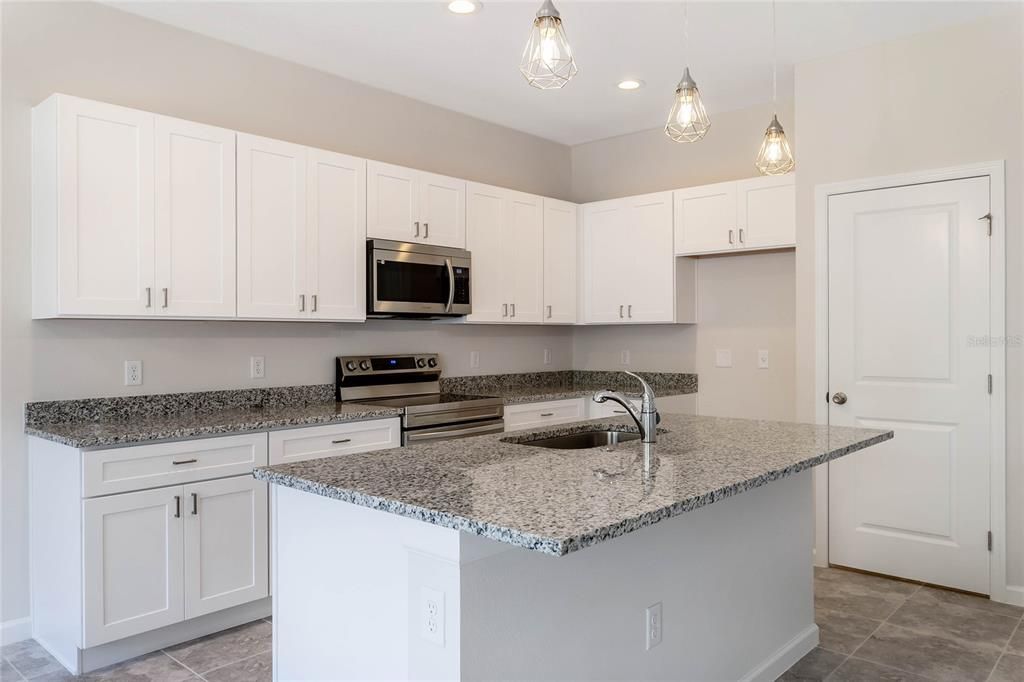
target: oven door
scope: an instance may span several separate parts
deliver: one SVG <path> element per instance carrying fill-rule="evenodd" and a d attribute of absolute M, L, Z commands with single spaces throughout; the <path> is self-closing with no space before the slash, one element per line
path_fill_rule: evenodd
<path fill-rule="evenodd" d="M 504 429 L 504 419 L 496 419 L 470 423 L 436 427 L 417 430 L 405 430 L 402 434 L 402 446 L 426 442 L 456 439 L 488 434 L 502 433 Z"/>
<path fill-rule="evenodd" d="M 452 316 L 465 315 L 471 312 L 469 293 L 469 252 L 457 249 L 375 240 L 368 243 L 368 271 L 369 279 L 367 312 L 371 315 Z"/>

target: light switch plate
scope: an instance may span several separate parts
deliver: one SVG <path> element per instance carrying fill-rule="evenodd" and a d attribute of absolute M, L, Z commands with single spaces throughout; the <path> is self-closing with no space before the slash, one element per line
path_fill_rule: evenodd
<path fill-rule="evenodd" d="M 629 349 L 625 349 L 621 351 L 620 361 L 622 365 L 627 366 L 631 365 L 631 353 Z"/>
<path fill-rule="evenodd" d="M 757 360 L 759 369 L 769 369 L 769 353 L 767 349 L 759 349 L 757 353 Z"/>
<path fill-rule="evenodd" d="M 471 368 L 475 369 L 480 367 L 480 355 L 479 351 L 470 351 L 470 357 L 469 364 Z"/>
<path fill-rule="evenodd" d="M 715 360 L 715 366 L 721 368 L 727 368 L 732 367 L 732 358 L 730 349 L 716 349 Z"/>

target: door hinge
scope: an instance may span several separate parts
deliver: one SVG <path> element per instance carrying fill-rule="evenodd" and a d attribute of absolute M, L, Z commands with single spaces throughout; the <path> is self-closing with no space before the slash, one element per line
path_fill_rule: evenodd
<path fill-rule="evenodd" d="M 990 212 L 978 219 L 979 221 L 983 220 L 987 221 L 988 225 L 988 235 L 991 236 L 992 234 L 992 215 Z"/>
<path fill-rule="evenodd" d="M 988 530 L 987 535 L 987 549 L 991 552 L 993 548 L 993 539 L 992 532 Z"/>
<path fill-rule="evenodd" d="M 988 394 L 992 394 L 993 392 L 993 377 L 990 373 L 987 377 L 987 388 Z"/>

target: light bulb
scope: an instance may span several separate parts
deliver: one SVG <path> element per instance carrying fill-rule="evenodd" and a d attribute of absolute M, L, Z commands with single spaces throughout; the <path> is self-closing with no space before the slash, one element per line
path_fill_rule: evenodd
<path fill-rule="evenodd" d="M 689 69 L 686 68 L 676 90 L 674 103 L 665 126 L 665 133 L 675 142 L 692 142 L 702 139 L 706 134 L 710 126 L 710 121 L 704 108 L 699 91 L 695 82 L 690 75 Z"/>
<path fill-rule="evenodd" d="M 546 0 L 536 16 L 529 39 L 524 49 L 520 64 L 520 70 L 530 85 L 542 89 L 562 88 L 578 71 L 559 14 L 550 0 Z"/>
<path fill-rule="evenodd" d="M 795 164 L 789 144 L 784 131 L 776 116 L 775 115 L 765 132 L 765 136 L 758 154 L 755 164 L 761 174 L 766 175 L 783 175 L 793 170 Z"/>

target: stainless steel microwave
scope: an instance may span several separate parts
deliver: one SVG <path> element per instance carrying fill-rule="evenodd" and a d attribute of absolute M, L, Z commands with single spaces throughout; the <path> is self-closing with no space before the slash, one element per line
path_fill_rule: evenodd
<path fill-rule="evenodd" d="M 401 317 L 430 318 L 468 315 L 471 311 L 470 269 L 471 265 L 470 251 L 460 249 L 423 244 L 374 239 L 367 241 L 367 317 Z"/>

